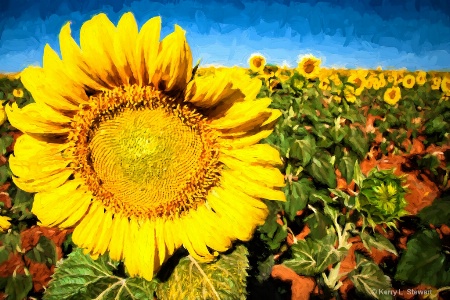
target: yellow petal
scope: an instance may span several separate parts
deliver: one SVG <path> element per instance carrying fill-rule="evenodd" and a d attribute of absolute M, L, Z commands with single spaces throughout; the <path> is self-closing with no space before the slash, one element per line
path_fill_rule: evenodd
<path fill-rule="evenodd" d="M 135 55 L 136 43 L 138 35 L 138 28 L 134 17 L 132 13 L 129 12 L 124 14 L 118 22 L 117 33 L 114 38 L 115 64 L 119 72 L 119 74 L 123 83 L 131 83 L 137 81 L 138 73 Z"/>
<path fill-rule="evenodd" d="M 109 247 L 110 242 L 112 234 L 111 228 L 113 216 L 113 213 L 111 212 L 107 209 L 105 209 L 103 222 L 101 223 L 99 227 L 99 231 L 97 234 L 96 246 L 93 248 L 92 252 L 100 255 L 104 254 Z"/>
<path fill-rule="evenodd" d="M 249 120 L 236 127 L 228 128 L 224 128 L 220 130 L 222 136 L 231 137 L 240 137 L 248 134 L 252 132 L 263 130 L 263 128 L 269 129 L 272 128 L 276 121 L 282 114 L 280 110 L 274 109 L 264 109 L 261 113 L 258 118 L 249 119 Z"/>
<path fill-rule="evenodd" d="M 62 28 L 60 32 L 59 38 L 60 42 L 60 49 L 64 64 L 67 72 L 70 77 L 75 81 L 82 85 L 86 88 L 92 90 L 100 90 L 107 87 L 101 80 L 94 78 L 90 71 L 90 67 L 82 56 L 82 53 L 76 42 L 74 40 L 71 35 L 70 22 L 67 22 Z"/>
<path fill-rule="evenodd" d="M 80 221 L 90 206 L 92 195 L 85 190 L 78 188 L 84 183 L 78 180 L 72 180 L 56 188 L 46 191 L 37 193 L 34 199 L 32 211 L 44 226 L 57 226 L 61 228 L 66 228 L 71 226 Z"/>
<path fill-rule="evenodd" d="M 265 166 L 248 164 L 248 163 L 240 161 L 236 159 L 226 155 L 221 155 L 219 160 L 232 170 L 240 174 L 249 180 L 256 180 L 262 183 L 266 186 L 271 187 L 283 187 L 285 184 L 284 179 L 284 175 L 277 168 Z"/>
<path fill-rule="evenodd" d="M 48 190 L 54 189 L 60 186 L 65 183 L 68 178 L 73 174 L 73 170 L 64 170 L 56 173 L 42 178 L 36 179 L 23 178 L 13 177 L 14 183 L 21 189 L 27 192 L 33 193 L 36 192 L 42 192 Z"/>
<path fill-rule="evenodd" d="M 286 201 L 285 195 L 281 190 L 277 190 L 266 186 L 261 182 L 260 184 L 257 179 L 253 180 L 248 180 L 247 178 L 240 176 L 239 172 L 232 170 L 224 170 L 221 175 L 222 177 L 222 181 L 226 181 L 229 185 L 245 193 L 250 196 L 260 198 L 271 200 Z"/>
<path fill-rule="evenodd" d="M 227 129 L 231 127 L 236 127 L 246 123 L 254 119 L 259 119 L 264 121 L 268 118 L 267 113 L 265 110 L 271 103 L 273 99 L 267 98 L 263 98 L 253 101 L 242 101 L 234 103 L 228 110 L 222 112 L 217 116 L 213 118 L 210 124 L 211 127 L 217 129 Z"/>
<path fill-rule="evenodd" d="M 139 85 L 146 85 L 149 83 L 155 72 L 156 66 L 155 62 L 158 55 L 159 48 L 160 44 L 161 18 L 159 17 L 154 17 L 146 22 L 142 27 L 138 35 L 136 45 L 135 54 L 137 73 L 138 77 L 137 79 Z"/>
<path fill-rule="evenodd" d="M 220 232 L 223 227 L 221 227 L 221 220 L 219 216 L 206 207 L 206 205 L 202 205 L 198 207 L 196 212 L 193 217 L 197 224 L 201 224 L 202 231 L 201 231 L 204 236 L 204 239 L 207 246 L 217 251 L 223 252 L 229 249 L 232 245 L 230 237 L 226 233 L 221 234 L 217 234 L 217 232 Z"/>
<path fill-rule="evenodd" d="M 261 140 L 268 137 L 271 133 L 272 133 L 273 129 L 266 129 L 264 130 L 258 131 L 255 133 L 252 132 L 248 134 L 238 138 L 233 137 L 229 138 L 228 139 L 226 135 L 222 135 L 219 139 L 220 143 L 225 147 L 229 149 L 238 149 L 250 146 L 256 144 Z"/>
<path fill-rule="evenodd" d="M 185 32 L 176 24 L 174 32 L 165 37 L 161 43 L 160 48 L 156 62 L 156 67 L 155 72 L 152 78 L 152 82 L 155 87 L 162 91 L 168 92 L 173 91 L 181 91 L 185 89 L 187 84 L 191 78 L 192 72 L 192 54 L 185 38 Z"/>
<path fill-rule="evenodd" d="M 165 235 L 164 233 L 165 229 L 164 222 L 163 218 L 157 218 L 155 222 L 156 242 L 158 253 L 159 260 L 162 264 L 165 261 L 166 257 L 166 244 L 171 244 L 170 248 L 168 248 L 168 255 L 171 255 L 173 252 L 173 242 L 171 239 L 171 235 L 169 235 L 169 240 L 165 240 Z"/>
<path fill-rule="evenodd" d="M 110 254 L 111 259 L 116 260 L 122 260 L 124 256 L 123 257 L 123 252 L 126 234 L 129 229 L 129 222 L 127 217 L 122 216 L 118 214 L 115 214 L 113 219 L 111 231 L 112 235 L 110 243 L 109 256 Z"/>
<path fill-rule="evenodd" d="M 36 103 L 32 103 L 20 109 L 18 108 L 17 103 L 14 103 L 10 106 L 6 106 L 5 110 L 11 125 L 25 133 L 41 135 L 42 134 L 67 134 L 70 130 L 70 123 L 71 119 L 60 114 L 51 109 Z"/>
<path fill-rule="evenodd" d="M 278 166 L 283 164 L 279 151 L 270 145 L 268 144 L 256 144 L 240 149 L 233 149 L 229 150 L 225 149 L 221 149 L 222 152 L 227 155 L 235 158 L 241 161 L 247 162 L 253 164 L 267 165 L 271 165 Z"/>
<path fill-rule="evenodd" d="M 188 250 L 190 255 L 195 259 L 201 262 L 205 262 L 209 261 L 215 257 L 210 254 L 204 242 L 201 238 L 201 234 L 196 233 L 202 229 L 194 227 L 194 224 L 190 215 L 185 215 L 182 219 L 178 221 L 178 227 L 179 233 L 183 242 L 183 246 Z"/>
<path fill-rule="evenodd" d="M 104 209 L 103 205 L 97 202 L 98 201 L 93 201 L 88 212 L 74 230 L 72 238 L 75 244 L 80 247 L 86 248 L 91 254 L 99 241 L 98 236 L 100 229 L 105 217 Z"/>
<path fill-rule="evenodd" d="M 239 89 L 233 88 L 233 82 L 228 71 L 219 71 L 209 76 L 203 76 L 197 77 L 188 84 L 185 93 L 185 100 L 194 104 L 199 107 L 208 108 L 213 106 L 221 102 L 235 102 L 244 99 L 245 96 Z"/>
<path fill-rule="evenodd" d="M 115 27 L 105 14 L 101 13 L 101 14 L 96 15 L 82 25 L 80 32 L 80 44 L 82 52 L 82 56 L 94 78 L 96 78 L 110 88 L 113 88 L 125 83 L 121 81 L 118 71 L 114 63 L 114 38 L 117 33 Z"/>
<path fill-rule="evenodd" d="M 152 280 L 155 268 L 155 254 L 156 250 L 155 239 L 155 232 L 154 223 L 148 220 L 142 221 L 139 223 L 131 218 L 130 225 L 129 239 L 125 247 L 125 265 L 131 276 L 140 276 L 147 280 Z"/>

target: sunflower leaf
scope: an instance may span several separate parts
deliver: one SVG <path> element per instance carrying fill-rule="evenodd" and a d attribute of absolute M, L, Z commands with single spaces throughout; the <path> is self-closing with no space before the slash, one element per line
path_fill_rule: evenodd
<path fill-rule="evenodd" d="M 156 287 L 156 281 L 150 282 L 140 278 L 124 278 L 114 275 L 113 271 L 117 269 L 118 263 L 113 261 L 106 255 L 100 256 L 97 260 L 93 260 L 89 255 L 84 255 L 81 249 L 76 249 L 70 254 L 68 258 L 57 263 L 57 267 L 52 279 L 44 295 L 44 300 L 48 300 L 71 299 L 75 300 L 84 299 L 96 299 L 100 300 L 119 299 L 153 299 L 154 291 Z"/>
<path fill-rule="evenodd" d="M 239 244 L 234 251 L 229 254 L 221 255 L 217 261 L 210 263 L 200 263 L 190 256 L 182 258 L 167 281 L 160 283 L 156 292 L 159 299 L 246 299 L 246 282 L 248 263 L 247 256 L 248 252 L 245 246 Z"/>
<path fill-rule="evenodd" d="M 7 300 L 8 299 L 15 300 L 20 300 L 25 299 L 28 293 L 33 287 L 32 278 L 30 274 L 26 268 L 25 270 L 25 274 L 17 274 L 15 271 L 12 276 L 8 277 L 6 283 L 5 292 L 8 296 Z"/>

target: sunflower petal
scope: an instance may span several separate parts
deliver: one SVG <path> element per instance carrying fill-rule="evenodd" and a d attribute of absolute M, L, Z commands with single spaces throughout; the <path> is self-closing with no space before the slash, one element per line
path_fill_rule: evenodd
<path fill-rule="evenodd" d="M 11 106 L 6 106 L 5 110 L 11 125 L 25 133 L 41 135 L 39 134 L 67 134 L 70 130 L 70 123 L 71 119 L 60 114 L 51 109 L 36 103 L 32 103 L 20 109 L 18 108 L 17 103 L 14 102 Z"/>
<path fill-rule="evenodd" d="M 67 72 L 70 77 L 73 80 L 81 84 L 86 88 L 93 90 L 100 90 L 107 87 L 102 81 L 97 79 L 89 72 L 89 68 L 86 61 L 82 56 L 82 53 L 76 42 L 74 40 L 71 35 L 70 22 L 67 22 L 62 28 L 59 35 L 60 45 L 60 49 L 63 60 L 63 62 L 66 67 Z"/>
<path fill-rule="evenodd" d="M 125 242 L 125 238 L 127 233 L 129 229 L 129 222 L 127 217 L 119 215 L 120 214 L 115 214 L 112 224 L 112 230 L 111 228 L 112 235 L 110 243 L 109 254 L 112 259 L 117 261 L 122 260 L 124 256 L 123 251 Z"/>
<path fill-rule="evenodd" d="M 241 161 L 247 162 L 253 164 L 281 166 L 283 163 L 281 159 L 279 151 L 270 145 L 268 144 L 256 144 L 244 148 L 238 149 L 230 149 L 232 150 L 224 149 L 221 150 L 224 154 L 235 158 Z"/>
<path fill-rule="evenodd" d="M 261 140 L 268 137 L 273 131 L 273 129 L 266 129 L 259 131 L 255 132 L 251 132 L 245 135 L 238 138 L 233 137 L 229 138 L 228 139 L 226 135 L 222 135 L 219 139 L 220 143 L 226 148 L 231 149 L 238 149 L 250 146 L 256 144 Z"/>
<path fill-rule="evenodd" d="M 80 42 L 83 58 L 95 78 L 104 83 L 107 87 L 112 88 L 119 86 L 126 82 L 121 82 L 119 73 L 114 63 L 114 37 L 117 33 L 115 27 L 105 14 L 102 13 L 95 16 L 83 24 L 80 31 Z"/>
<path fill-rule="evenodd" d="M 39 216 L 40 223 L 44 226 L 55 226 L 59 225 L 60 228 L 64 228 L 69 227 L 81 220 L 88 209 L 90 205 L 92 196 L 84 190 L 79 188 L 83 183 L 81 181 L 73 180 L 66 183 L 54 189 L 47 191 L 37 193 L 34 199 L 32 211 L 35 215 Z"/>
<path fill-rule="evenodd" d="M 123 83 L 129 83 L 136 80 L 137 82 L 138 74 L 138 68 L 137 70 L 135 55 L 136 43 L 138 36 L 138 28 L 133 14 L 129 12 L 124 14 L 119 21 L 117 27 L 117 33 L 114 37 L 115 63 L 116 67 L 118 68 L 119 74 Z"/>
<path fill-rule="evenodd" d="M 187 84 L 191 78 L 192 72 L 192 54 L 185 38 L 185 32 L 176 24 L 174 32 L 165 37 L 161 43 L 160 48 L 156 62 L 156 69 L 151 81 L 156 88 L 166 92 L 177 91 L 181 91 L 185 89 Z"/>
<path fill-rule="evenodd" d="M 137 73 L 138 77 L 137 79 L 139 85 L 147 85 L 155 72 L 156 66 L 155 62 L 157 58 L 160 45 L 161 17 L 154 17 L 146 22 L 142 27 L 138 35 L 136 43 L 135 53 Z"/>
<path fill-rule="evenodd" d="M 214 75 L 197 77 L 188 84 L 185 93 L 185 100 L 194 104 L 199 107 L 206 108 L 212 107 L 221 102 L 235 102 L 244 99 L 245 96 L 239 89 L 233 88 L 233 81 L 230 79 L 229 72 L 225 71 L 217 71 Z"/>

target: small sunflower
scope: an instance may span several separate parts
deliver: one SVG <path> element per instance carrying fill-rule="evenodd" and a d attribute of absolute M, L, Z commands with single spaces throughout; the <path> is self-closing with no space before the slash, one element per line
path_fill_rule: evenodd
<path fill-rule="evenodd" d="M 426 72 L 422 71 L 418 71 L 415 79 L 417 84 L 417 85 L 421 86 L 425 84 L 426 82 L 426 76 L 427 76 Z"/>
<path fill-rule="evenodd" d="M 365 75 L 363 75 L 357 72 L 355 72 L 349 76 L 347 82 L 352 84 L 353 85 L 354 85 L 355 90 L 355 94 L 356 96 L 360 96 L 365 87 Z"/>
<path fill-rule="evenodd" d="M 442 80 L 440 76 L 435 74 L 432 78 L 431 81 L 432 84 L 431 87 L 432 90 L 439 90 L 440 88 L 441 82 Z"/>
<path fill-rule="evenodd" d="M 304 77 L 308 79 L 313 79 L 318 77 L 320 73 L 320 69 L 321 61 L 320 59 L 315 57 L 312 55 L 307 55 L 302 57 L 298 65 L 297 69 L 300 74 Z"/>
<path fill-rule="evenodd" d="M 347 101 L 347 102 L 354 103 L 357 99 L 357 98 L 355 94 L 355 88 L 353 86 L 347 85 L 346 85 L 343 92 L 344 92 L 344 96 Z"/>
<path fill-rule="evenodd" d="M 23 90 L 20 88 L 16 89 L 14 89 L 12 93 L 14 97 L 18 98 L 22 98 L 24 94 Z"/>
<path fill-rule="evenodd" d="M 401 91 L 399 87 L 397 86 L 392 87 L 387 89 L 386 90 L 384 94 L 384 101 L 389 104 L 392 105 L 394 105 L 400 100 L 401 96 Z"/>
<path fill-rule="evenodd" d="M 441 88 L 442 92 L 446 94 L 450 94 L 450 76 L 444 76 L 441 81 Z"/>
<path fill-rule="evenodd" d="M 264 56 L 262 54 L 258 53 L 255 53 L 251 55 L 249 59 L 249 63 L 250 69 L 254 72 L 261 72 L 263 71 L 266 64 L 266 60 Z"/>
<path fill-rule="evenodd" d="M 11 220 L 11 218 L 4 216 L 0 216 L 0 232 L 4 232 L 9 229 L 11 225 L 9 221 Z"/>
<path fill-rule="evenodd" d="M 414 87 L 415 83 L 415 77 L 413 75 L 409 74 L 402 79 L 402 84 L 405 88 L 409 89 L 413 87 Z"/>
<path fill-rule="evenodd" d="M 4 101 L 0 100 L 0 126 L 4 124 L 4 123 L 7 119 L 7 117 L 6 113 L 5 108 L 2 103 Z"/>
<path fill-rule="evenodd" d="M 63 26 L 59 36 L 62 59 L 47 45 L 44 50 L 43 68 L 29 67 L 22 72 L 22 81 L 36 101 L 20 110 L 14 102 L 7 110 L 11 124 L 25 133 L 17 140 L 10 164 L 16 185 L 27 192 L 36 192 L 32 211 L 44 226 L 74 227 L 73 242 L 93 256 L 108 252 L 113 260 L 123 260 L 129 274 L 151 280 L 163 262 L 182 244 L 197 260 L 210 261 L 219 253 L 230 248 L 233 240 L 249 241 L 256 226 L 264 223 L 268 210 L 262 199 L 285 201 L 284 193 L 280 189 L 284 184 L 284 177 L 276 167 L 282 163 L 278 151 L 269 145 L 257 143 L 272 132 L 275 120 L 280 116 L 280 111 L 268 108 L 271 98 L 255 99 L 261 87 L 261 81 L 247 77 L 245 71 L 225 70 L 206 76 L 192 76 L 192 55 L 183 30 L 177 24 L 173 32 L 160 41 L 161 18 L 151 18 L 139 31 L 133 15 L 126 12 L 116 26 L 102 13 L 83 23 L 80 33 L 81 50 L 71 35 L 70 22 Z"/>
<path fill-rule="evenodd" d="M 323 91 L 327 91 L 331 90 L 330 80 L 328 78 L 325 78 L 321 79 L 321 80 L 319 84 L 319 89 L 321 89 Z"/>

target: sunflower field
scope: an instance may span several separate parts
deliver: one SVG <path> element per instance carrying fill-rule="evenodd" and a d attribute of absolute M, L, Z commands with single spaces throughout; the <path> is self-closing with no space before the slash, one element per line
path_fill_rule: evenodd
<path fill-rule="evenodd" d="M 132 14 L 128 13 L 114 26 L 103 13 L 84 23 L 80 33 L 81 50 L 72 37 L 69 23 L 60 30 L 61 57 L 47 45 L 44 51 L 43 67 L 29 67 L 15 76 L 0 75 L 0 298 L 11 300 L 34 299 L 371 299 L 450 299 L 450 140 L 450 73 L 400 70 L 333 69 L 321 67 L 321 59 L 310 55 L 302 57 L 295 68 L 273 65 L 257 52 L 249 58 L 249 68 L 195 66 L 182 29 L 176 25 L 174 32 L 160 40 L 161 18 L 150 19 L 139 31 Z"/>

